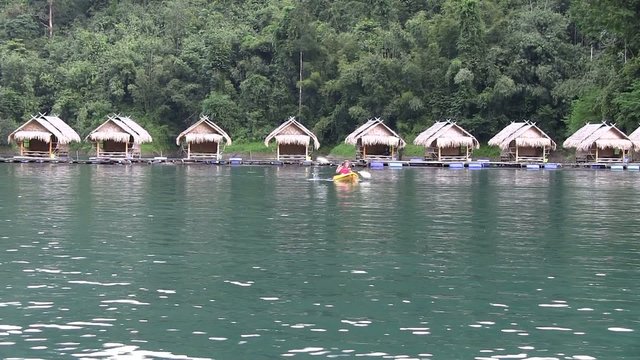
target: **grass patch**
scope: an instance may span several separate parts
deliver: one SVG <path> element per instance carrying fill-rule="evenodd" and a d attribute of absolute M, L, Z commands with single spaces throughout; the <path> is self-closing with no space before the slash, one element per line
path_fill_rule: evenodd
<path fill-rule="evenodd" d="M 332 148 L 327 155 L 334 157 L 349 159 L 354 157 L 356 153 L 356 147 L 353 145 L 342 143 Z M 424 156 L 424 147 L 411 144 L 407 144 L 405 148 L 401 150 L 403 157 L 420 157 Z"/>
<path fill-rule="evenodd" d="M 225 154 L 250 153 L 276 153 L 276 146 L 274 141 L 267 147 L 261 142 L 237 142 L 225 147 L 224 152 Z"/>
<path fill-rule="evenodd" d="M 481 145 L 480 149 L 474 149 L 473 154 L 473 158 L 487 158 L 496 159 L 500 157 L 501 151 L 499 147 L 483 145 Z"/>
<path fill-rule="evenodd" d="M 331 156 L 345 158 L 349 159 L 350 158 L 354 158 L 356 153 L 356 147 L 353 145 L 348 144 L 344 143 L 341 143 L 332 148 L 329 152 L 330 157 Z"/>
<path fill-rule="evenodd" d="M 402 153 L 403 159 L 414 158 L 418 157 L 420 158 L 424 157 L 425 152 L 425 148 L 422 146 L 420 146 L 412 144 L 407 144 L 403 150 L 402 149 Z"/>

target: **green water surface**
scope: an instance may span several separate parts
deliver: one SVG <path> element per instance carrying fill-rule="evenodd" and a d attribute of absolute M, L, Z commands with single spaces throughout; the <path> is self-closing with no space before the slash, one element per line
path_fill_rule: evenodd
<path fill-rule="evenodd" d="M 108 166 L 29 164 L 0 164 L 0 358 L 181 359 L 371 358 L 376 359 L 640 359 L 640 174 L 634 172 L 420 169 L 373 171 L 371 181 L 355 185 L 332 183 L 330 168 L 179 166 L 162 165 Z"/>

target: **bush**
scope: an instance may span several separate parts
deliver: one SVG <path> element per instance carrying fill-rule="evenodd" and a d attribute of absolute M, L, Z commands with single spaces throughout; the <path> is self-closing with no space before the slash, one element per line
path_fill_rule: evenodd
<path fill-rule="evenodd" d="M 501 151 L 499 147 L 483 145 L 481 145 L 480 149 L 474 149 L 473 154 L 473 158 L 484 158 L 497 159 L 500 157 Z"/>
<path fill-rule="evenodd" d="M 228 154 L 247 153 L 276 153 L 276 147 L 275 142 L 271 142 L 267 148 L 262 142 L 236 142 L 224 148 L 224 153 Z"/>
<path fill-rule="evenodd" d="M 344 143 L 341 143 L 332 148 L 329 153 L 330 156 L 338 157 L 343 158 L 354 158 L 356 153 L 356 147 L 353 145 L 348 144 Z"/>

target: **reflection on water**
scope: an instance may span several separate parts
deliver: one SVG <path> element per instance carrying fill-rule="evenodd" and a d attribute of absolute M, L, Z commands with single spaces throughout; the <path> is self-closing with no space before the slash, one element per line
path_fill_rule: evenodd
<path fill-rule="evenodd" d="M 0 355 L 4 358 L 270 358 L 346 357 L 446 359 L 636 359 L 640 353 L 639 320 L 640 243 L 638 239 L 640 208 L 636 200 L 640 190 L 639 174 L 629 172 L 418 169 L 372 171 L 373 179 L 356 184 L 333 184 L 331 168 L 300 167 L 136 166 L 93 166 L 30 164 L 0 165 Z"/>

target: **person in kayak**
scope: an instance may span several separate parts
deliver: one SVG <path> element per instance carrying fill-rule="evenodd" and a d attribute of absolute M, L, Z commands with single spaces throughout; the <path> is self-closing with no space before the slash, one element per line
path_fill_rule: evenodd
<path fill-rule="evenodd" d="M 351 166 L 349 161 L 347 160 L 345 160 L 337 167 L 336 172 L 338 174 L 348 174 L 352 172 Z"/>

